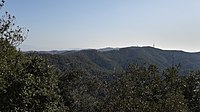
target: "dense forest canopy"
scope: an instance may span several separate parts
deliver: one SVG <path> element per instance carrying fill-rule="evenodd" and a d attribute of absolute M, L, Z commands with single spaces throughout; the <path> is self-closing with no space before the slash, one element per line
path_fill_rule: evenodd
<path fill-rule="evenodd" d="M 38 53 L 24 53 L 16 49 L 16 47 L 23 42 L 26 37 L 26 31 L 19 27 L 14 27 L 14 17 L 7 13 L 0 19 L 0 111 L 4 112 L 17 111 L 15 112 L 32 111 L 63 112 L 63 111 L 80 112 L 200 112 L 200 71 L 193 71 L 186 75 L 181 75 L 180 70 L 180 66 L 176 65 L 171 66 L 161 71 L 156 65 L 150 65 L 130 64 L 126 69 L 113 72 L 104 72 L 104 75 L 110 77 L 107 81 L 98 76 L 102 73 L 95 72 L 89 72 L 83 66 L 79 66 L 81 63 L 68 63 L 64 68 L 62 62 L 69 62 L 68 58 L 61 60 L 60 55 L 56 55 L 56 58 L 51 55 L 42 55 Z M 99 60 L 102 55 L 96 56 L 93 52 L 89 52 L 94 55 L 90 55 L 93 59 L 98 58 Z M 4 1 L 2 0 L 0 7 L 3 7 Z M 89 66 L 91 68 L 86 68 L 92 71 L 94 68 Z M 109 67 L 109 65 L 104 64 L 101 66 Z M 101 64 L 103 63 L 95 62 L 97 63 Z"/>

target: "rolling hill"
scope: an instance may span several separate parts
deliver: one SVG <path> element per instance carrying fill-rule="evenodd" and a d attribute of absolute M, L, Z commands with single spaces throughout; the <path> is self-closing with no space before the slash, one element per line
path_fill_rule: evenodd
<path fill-rule="evenodd" d="M 116 72 L 122 71 L 128 67 L 128 65 L 133 64 L 143 64 L 148 65 L 152 64 L 156 65 L 160 69 L 165 69 L 165 68 L 180 64 L 181 66 L 181 73 L 184 74 L 192 70 L 200 70 L 200 53 L 191 53 L 182 51 L 172 50 L 164 50 L 146 46 L 148 47 L 136 47 L 116 48 L 94 49 L 81 50 L 77 51 L 58 51 L 39 52 L 39 54 L 46 58 L 62 71 L 78 68 L 79 69 L 83 69 L 89 73 L 91 73 L 110 74 Z"/>

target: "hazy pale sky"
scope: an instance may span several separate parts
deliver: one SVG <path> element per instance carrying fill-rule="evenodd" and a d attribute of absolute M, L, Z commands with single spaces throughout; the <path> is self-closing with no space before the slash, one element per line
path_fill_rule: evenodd
<path fill-rule="evenodd" d="M 16 24 L 23 27 L 30 29 L 29 35 L 27 39 L 20 47 L 24 50 L 60 50 L 78 48 L 91 48 L 114 47 L 137 46 L 152 46 L 155 42 L 156 47 L 164 49 L 178 49 L 188 51 L 200 51 L 200 0 L 7 0 L 5 6 L 1 11 L 7 11 L 16 17 Z"/>

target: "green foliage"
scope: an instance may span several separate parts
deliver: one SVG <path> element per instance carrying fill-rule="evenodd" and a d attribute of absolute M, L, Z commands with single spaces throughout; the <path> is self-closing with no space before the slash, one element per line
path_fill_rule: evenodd
<path fill-rule="evenodd" d="M 136 65 L 134 64 L 129 66 L 126 71 L 119 73 L 114 73 L 111 80 L 103 80 L 97 76 L 99 74 L 91 74 L 87 72 L 87 70 L 75 68 L 67 69 L 59 72 L 45 60 L 36 54 L 29 54 L 25 55 L 19 51 L 8 42 L 8 41 L 2 40 L 0 42 L 1 46 L 0 59 L 0 69 L 1 73 L 0 78 L 0 110 L 3 111 L 71 111 L 75 112 L 79 111 L 88 112 L 112 112 L 114 111 L 119 112 L 123 111 L 146 112 L 186 112 L 190 111 L 197 112 L 199 111 L 199 98 L 200 100 L 199 84 L 200 80 L 199 76 L 200 72 L 193 72 L 189 75 L 183 76 L 179 74 L 180 68 L 179 66 L 171 67 L 161 72 L 159 70 L 155 65 L 145 66 L 147 65 Z"/>
<path fill-rule="evenodd" d="M 171 111 L 182 112 L 186 112 L 190 111 L 197 112 L 199 111 L 199 72 L 193 72 L 190 74 L 182 74 L 180 66 L 173 66 L 163 70 L 158 67 L 154 65 L 147 65 L 135 64 L 128 66 L 125 71 L 118 70 L 117 66 L 119 66 L 116 62 L 115 65 L 117 70 L 113 72 L 103 72 L 103 69 L 97 69 L 98 67 L 92 64 L 90 65 L 93 61 L 88 61 L 89 60 L 95 60 L 95 58 L 99 58 L 103 55 L 102 53 L 98 54 L 98 52 L 92 50 L 84 54 L 85 51 L 80 52 L 69 52 L 66 54 L 53 55 L 43 54 L 44 57 L 48 57 L 52 63 L 59 62 L 54 65 L 59 68 L 61 67 L 62 74 L 60 88 L 62 92 L 61 96 L 71 111 L 85 111 L 89 112 L 100 111 L 107 112 L 120 111 L 157 112 L 167 112 Z M 105 60 L 109 60 L 111 57 L 104 57 Z M 98 63 L 104 62 L 101 60 L 101 62 L 95 61 L 93 63 Z M 91 72 L 90 70 L 93 70 L 97 72 Z M 117 51 L 111 51 L 114 52 L 119 52 Z M 95 52 L 94 54 L 91 52 Z"/>
<path fill-rule="evenodd" d="M 4 14 L 0 20 L 0 39 L 3 40 L 8 41 L 11 45 L 16 47 L 18 46 L 26 39 L 28 31 L 30 31 L 25 28 L 22 28 L 18 26 L 16 28 L 15 25 L 15 16 L 13 16 L 7 12 L 5 12 L 5 16 Z M 0 9 L 3 6 L 5 1 L 3 0 L 2 1 L 0 4 Z"/>
<path fill-rule="evenodd" d="M 160 72 L 156 66 L 152 65 L 148 66 L 148 67 L 136 65 L 130 65 L 126 71 L 127 72 L 116 74 L 114 75 L 114 79 L 111 81 L 103 81 L 97 77 L 91 76 L 83 72 L 79 72 L 82 70 L 74 71 L 66 71 L 60 78 L 61 83 L 60 84 L 61 95 L 65 101 L 65 105 L 69 107 L 71 111 L 98 112 L 98 111 L 107 112 L 124 112 L 128 111 L 141 112 L 180 112 L 199 111 L 199 80 L 198 73 L 194 73 L 189 76 L 183 76 L 179 75 L 179 66 L 172 67 Z"/>
<path fill-rule="evenodd" d="M 185 87 L 184 90 L 184 95 L 186 98 L 187 100 L 188 98 L 188 107 L 189 107 L 191 111 L 196 112 L 200 111 L 200 72 L 191 72 L 191 74 L 187 77 L 186 78 L 186 83 L 184 87 Z"/>
<path fill-rule="evenodd" d="M 163 51 L 147 47 L 148 50 L 135 48 L 134 47 L 118 50 L 120 51 L 101 52 L 94 50 L 89 50 L 77 52 L 68 52 L 58 55 L 53 55 L 33 53 L 29 53 L 25 55 L 20 51 L 16 50 L 16 47 L 23 42 L 26 37 L 25 28 L 14 27 L 14 21 L 15 17 L 7 13 L 0 20 L 0 111 L 11 112 L 31 111 L 60 112 L 68 111 L 77 112 L 151 112 L 200 112 L 200 72 L 192 72 L 188 75 L 180 75 L 180 66 L 172 66 L 163 71 L 163 66 L 172 65 L 166 62 L 170 61 L 168 52 Z M 144 59 L 148 63 L 160 65 L 158 67 L 154 65 L 141 65 L 141 63 L 145 63 L 140 59 Z M 54 64 L 54 67 L 46 61 L 44 57 Z M 132 62 L 140 64 L 129 65 L 125 71 L 126 66 Z M 0 1 L 0 9 L 4 4 L 4 0 Z M 182 52 L 178 52 L 176 55 L 182 54 L 183 56 L 188 57 Z M 174 59 L 173 61 L 177 61 L 178 64 L 181 59 Z"/>
<path fill-rule="evenodd" d="M 94 112 L 98 110 L 99 109 L 100 101 L 98 97 L 99 90 L 101 85 L 101 83 L 97 78 L 97 77 L 87 75 L 84 71 L 80 70 L 74 70 L 70 71 L 65 71 L 63 75 L 60 78 L 60 85 L 61 95 L 64 100 L 65 105 L 69 107 L 71 111 L 75 112 L 79 111 L 83 111 L 85 112 L 89 111 Z"/>
<path fill-rule="evenodd" d="M 24 28 L 18 27 L 14 28 L 14 21 L 15 17 L 10 15 L 6 11 L 6 15 L 0 19 L 0 103 L 0 111 L 7 112 L 18 111 L 46 111 L 50 112 L 61 111 L 67 111 L 68 109 L 62 104 L 62 100 L 59 94 L 59 90 L 58 85 L 59 81 L 58 78 L 58 74 L 54 68 L 54 67 L 50 65 L 47 61 L 40 57 L 34 55 L 26 56 L 20 51 L 16 50 L 16 46 L 22 43 L 26 37 L 24 32 Z M 3 5 L 4 1 L 1 2 L 0 7 L 4 6 Z"/>
<path fill-rule="evenodd" d="M 162 71 L 172 66 L 172 65 L 176 65 L 181 64 L 181 68 L 179 72 L 183 75 L 187 75 L 191 70 L 195 71 L 200 69 L 200 53 L 189 53 L 181 51 L 173 51 L 163 50 L 155 48 L 149 47 L 130 47 L 126 48 L 121 48 L 117 50 L 104 51 L 104 52 L 97 50 L 92 50 L 70 51 L 59 51 L 39 52 L 41 56 L 45 57 L 46 58 L 59 69 L 64 72 L 67 69 L 81 69 L 79 68 L 86 70 L 88 73 L 93 74 L 99 74 L 102 78 L 106 79 L 106 80 L 111 78 L 112 73 L 120 73 L 121 71 L 125 71 L 130 64 L 134 64 L 143 65 L 144 63 L 147 65 L 152 65 L 150 64 L 156 65 L 159 70 Z"/>
<path fill-rule="evenodd" d="M 187 104 L 187 100 L 183 94 L 184 89 L 183 88 L 185 84 L 185 83 L 182 77 L 178 75 L 179 70 L 179 66 L 175 67 L 172 67 L 167 69 L 164 73 L 164 77 L 162 85 L 163 92 L 162 93 L 163 99 L 166 99 L 163 102 L 164 110 L 162 111 L 175 111 L 180 112 L 184 111 L 185 112 L 189 110 L 189 108 Z"/>
<path fill-rule="evenodd" d="M 157 106 L 152 106 L 159 101 L 158 99 L 159 95 L 157 94 L 160 92 L 155 90 L 158 88 L 159 91 L 159 89 L 160 88 L 155 85 L 160 82 L 158 81 L 160 80 L 156 80 L 152 77 L 156 77 L 157 74 L 156 71 L 151 71 L 151 72 L 147 69 L 141 66 L 133 65 L 134 66 L 129 66 L 129 67 L 126 73 L 118 76 L 118 79 L 108 88 L 112 89 L 110 91 L 112 92 L 109 99 L 107 99 L 111 101 L 108 103 L 109 107 L 113 107 L 112 108 L 108 108 L 109 110 L 107 111 L 145 111 L 149 110 L 156 111 Z"/>
<path fill-rule="evenodd" d="M 119 112 L 124 111 L 145 112 L 167 112 L 172 111 L 179 112 L 185 112 L 189 111 L 187 103 L 187 99 L 185 99 L 185 97 L 182 93 L 183 89 L 182 88 L 181 76 L 180 78 L 177 74 L 178 72 L 178 68 L 174 67 L 171 68 L 166 70 L 165 76 L 164 78 L 160 75 L 156 66 L 152 65 L 151 65 L 147 68 L 143 66 L 134 65 L 130 65 L 126 73 L 119 75 L 118 76 L 117 80 L 116 80 L 110 85 L 109 90 L 110 88 L 110 93 L 106 103 L 107 107 L 105 111 L 115 111 Z"/>
<path fill-rule="evenodd" d="M 61 108 L 63 111 L 64 107 L 61 101 L 62 101 L 58 93 L 59 93 L 58 84 L 58 74 L 51 65 L 48 64 L 45 60 L 40 57 L 36 56 L 29 56 L 25 57 L 20 51 L 18 51 L 13 47 L 6 41 L 0 41 L 1 46 L 0 61 L 0 73 L 1 71 L 0 80 L 0 110 L 3 111 L 59 111 Z"/>

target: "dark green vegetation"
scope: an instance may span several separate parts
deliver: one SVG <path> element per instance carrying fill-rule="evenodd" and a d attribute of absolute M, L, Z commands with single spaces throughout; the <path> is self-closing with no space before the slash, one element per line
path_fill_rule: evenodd
<path fill-rule="evenodd" d="M 199 98 L 200 92 L 200 72 L 193 72 L 190 70 L 197 71 L 200 69 L 200 53 L 189 53 L 181 51 L 167 51 L 150 47 L 130 47 L 126 48 L 105 50 L 85 50 L 77 51 L 41 52 L 35 53 L 47 59 L 59 70 L 62 75 L 61 80 L 65 83 L 66 74 L 71 77 L 72 73 L 76 80 L 69 81 L 67 78 L 67 82 L 72 82 L 72 92 L 77 86 L 79 89 L 77 93 L 72 95 L 78 96 L 81 99 L 76 99 L 78 104 L 77 108 L 73 106 L 68 105 L 71 110 L 81 109 L 78 111 L 148 111 L 152 112 L 175 111 L 200 111 L 200 102 Z M 88 95 L 88 98 L 84 97 Z M 63 90 L 64 86 L 61 90 Z"/>
<path fill-rule="evenodd" d="M 26 111 L 47 112 L 62 112 L 66 111 L 75 112 L 200 112 L 200 72 L 193 72 L 183 75 L 179 72 L 181 67 L 172 65 L 183 62 L 186 70 L 191 69 L 190 65 L 198 65 L 198 54 L 190 54 L 182 52 L 174 53 L 173 63 L 166 63 L 171 59 L 169 55 L 165 56 L 167 51 L 163 51 L 158 49 L 149 48 L 130 48 L 102 52 L 95 50 L 88 50 L 76 52 L 72 51 L 53 55 L 49 54 L 29 53 L 25 54 L 15 48 L 26 38 L 21 28 L 13 28 L 13 18 L 7 12 L 4 18 L 0 19 L 0 101 L 0 111 L 5 112 L 22 112 Z M 178 55 L 179 58 L 175 58 L 175 54 Z M 149 64 L 157 64 L 157 66 Z M 156 50 L 160 53 L 154 51 Z M 147 62 L 147 64 L 142 63 Z"/>
<path fill-rule="evenodd" d="M 107 74 L 111 74 L 116 72 L 120 72 L 127 69 L 128 65 L 132 64 L 147 65 L 151 65 L 151 64 L 155 65 L 160 69 L 158 70 L 163 70 L 172 66 L 177 65 L 181 65 L 180 73 L 181 71 L 182 75 L 184 75 L 188 74 L 191 70 L 195 71 L 200 69 L 200 53 L 189 53 L 181 51 L 165 50 L 163 50 L 151 47 L 129 47 L 125 48 L 116 49 L 102 50 L 95 50 L 95 49 L 76 51 L 61 51 L 39 52 L 40 55 L 48 59 L 53 64 L 62 71 L 67 69 L 68 68 L 74 68 L 76 67 L 85 69 L 87 72 L 92 73 L 101 73 L 102 75 Z"/>
<path fill-rule="evenodd" d="M 19 27 L 15 27 L 14 23 L 15 17 L 10 15 L 6 12 L 4 16 L 0 20 L 0 112 L 13 112 L 36 111 L 63 111 L 69 109 L 63 105 L 62 100 L 58 86 L 59 82 L 58 77 L 58 73 L 54 70 L 52 66 L 48 64 L 45 60 L 38 56 L 33 56 L 29 55 L 25 56 L 21 51 L 16 50 L 16 46 L 22 43 L 26 37 L 26 33 L 28 30 Z M 0 7 L 3 7 L 4 1 L 2 0 Z"/>
<path fill-rule="evenodd" d="M 24 56 L 21 52 L 16 50 L 15 47 L 9 44 L 9 41 L 6 40 L 1 38 L 0 43 L 0 78 L 0 111 L 7 111 L 5 112 L 14 111 L 56 111 L 65 109 L 62 105 L 59 93 L 58 82 L 58 75 L 56 71 L 43 59 L 39 57 L 35 56 Z"/>

